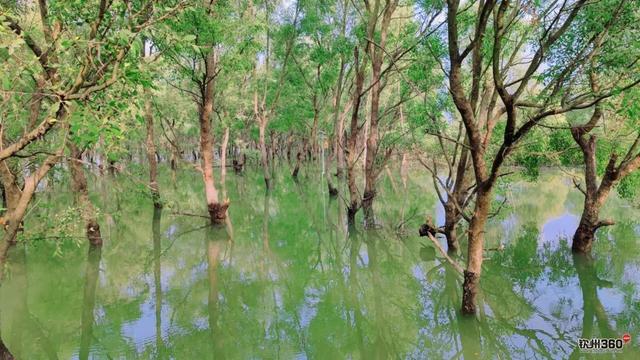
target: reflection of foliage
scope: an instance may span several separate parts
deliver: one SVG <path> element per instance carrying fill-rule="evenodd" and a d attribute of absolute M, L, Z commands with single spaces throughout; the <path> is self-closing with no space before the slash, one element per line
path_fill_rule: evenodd
<path fill-rule="evenodd" d="M 519 182 L 503 192 L 518 205 L 509 209 L 507 220 L 515 218 L 514 238 L 505 242 L 504 251 L 488 252 L 481 279 L 484 319 L 469 321 L 460 317 L 460 277 L 438 258 L 421 260 L 419 243 L 413 235 L 397 240 L 394 227 L 405 215 L 406 229 L 415 229 L 422 218 L 408 219 L 413 201 L 436 204 L 424 171 L 414 175 L 413 169 L 405 190 L 395 191 L 390 177 L 380 177 L 378 212 L 386 220 L 384 229 L 348 237 L 343 228 L 344 206 L 339 200 L 325 202 L 326 191 L 317 176 L 303 177 L 297 186 L 287 175 L 271 193 L 266 211 L 260 174 L 248 170 L 242 178 L 228 173 L 227 191 L 234 201 L 229 211 L 235 234 L 233 246 L 217 232 L 201 229 L 204 219 L 171 215 L 174 209 L 197 214 L 202 186 L 197 174 L 184 172 L 178 179 L 181 186 L 166 196 L 170 208 L 163 209 L 160 247 L 162 348 L 156 348 L 153 329 L 144 336 L 132 332 L 155 321 L 155 296 L 151 201 L 125 175 L 92 183 L 101 212 L 106 240 L 96 294 L 93 354 L 117 353 L 127 357 L 204 357 L 213 352 L 212 339 L 220 339 L 225 355 L 231 358 L 274 357 L 301 352 L 312 358 L 324 356 L 370 358 L 377 352 L 387 357 L 450 358 L 459 351 L 482 358 L 500 357 L 567 357 L 568 341 L 580 335 L 581 313 L 581 294 L 567 241 L 539 246 L 539 232 L 546 218 L 566 210 L 562 199 L 540 195 L 561 186 L 563 179 L 542 173 L 543 185 Z M 40 242 L 28 245 L 29 309 L 38 319 L 51 342 L 59 345 L 58 357 L 72 357 L 77 348 L 86 255 L 84 247 L 68 246 L 59 258 L 50 258 L 55 244 Z M 596 241 L 594 252 L 597 256 L 596 273 L 614 285 L 610 290 L 622 294 L 626 310 L 609 309 L 601 297 L 611 323 L 619 330 L 637 331 L 637 283 L 624 274 L 638 264 L 636 223 L 622 221 L 605 233 L 612 241 Z M 216 306 L 211 308 L 209 264 L 207 257 L 207 242 L 223 240 L 216 277 L 218 293 Z M 27 221 L 39 221 L 65 212 L 55 200 L 71 195 L 62 193 L 48 200 L 49 208 L 39 206 Z M 503 241 L 506 235 L 501 221 L 491 221 L 486 241 Z M 16 319 L 3 314 L 23 311 L 8 302 L 2 302 L 3 326 L 19 327 Z M 14 263 L 2 291 L 11 291 L 18 263 Z M 612 214 L 621 219 L 629 212 L 614 200 Z M 39 358 L 44 351 L 41 346 L 34 346 L 22 357 Z M 161 172 L 161 185 L 171 187 L 169 174 Z M 211 310 L 220 329 L 208 328 Z M 547 289 L 557 288 L 564 292 L 550 297 Z M 267 246 L 262 231 L 266 213 Z M 56 297 L 50 304 L 38 299 Z M 545 308 L 538 301 L 548 296 Z M 558 201 L 560 209 L 550 208 Z"/>

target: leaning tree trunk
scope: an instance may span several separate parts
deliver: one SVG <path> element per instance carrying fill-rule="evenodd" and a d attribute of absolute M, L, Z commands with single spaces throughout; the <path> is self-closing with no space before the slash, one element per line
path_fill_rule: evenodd
<path fill-rule="evenodd" d="M 491 190 L 479 188 L 477 193 L 474 214 L 471 220 L 469 229 L 468 250 L 468 261 L 467 268 L 464 272 L 463 294 L 462 301 L 462 312 L 465 314 L 475 314 L 477 305 L 477 295 L 479 288 L 479 282 L 483 258 L 483 251 L 485 230 L 485 226 L 489 213 L 491 197 Z"/>
<path fill-rule="evenodd" d="M 92 246 L 101 246 L 103 242 L 94 207 L 89 197 L 87 181 L 82 163 L 82 151 L 73 142 L 69 142 L 68 147 L 70 151 L 70 157 L 69 166 L 71 173 L 72 187 L 76 195 L 80 210 L 81 216 L 85 223 L 86 236 Z"/>
<path fill-rule="evenodd" d="M 146 150 L 149 167 L 149 189 L 150 187 L 154 207 L 158 208 L 162 207 L 157 179 L 157 170 L 158 164 L 156 154 L 156 150 L 154 138 L 154 122 L 151 104 L 150 94 L 148 90 L 145 90 L 145 101 L 144 105 L 146 128 Z"/>

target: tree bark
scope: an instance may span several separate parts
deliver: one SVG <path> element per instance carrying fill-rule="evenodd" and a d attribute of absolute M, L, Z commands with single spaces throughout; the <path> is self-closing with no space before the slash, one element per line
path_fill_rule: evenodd
<path fill-rule="evenodd" d="M 462 312 L 465 314 L 475 314 L 477 303 L 477 295 L 479 288 L 479 282 L 483 258 L 483 252 L 485 228 L 486 221 L 489 213 L 491 198 L 491 189 L 478 189 L 473 217 L 470 224 L 467 267 L 464 273 L 463 293 L 462 304 Z"/>
<path fill-rule="evenodd" d="M 223 140 L 221 146 L 221 153 L 220 157 L 221 169 L 221 181 L 224 183 L 226 179 L 226 175 L 227 159 L 226 161 L 227 155 L 227 150 L 229 138 L 229 127 L 227 126 L 224 133 Z"/>
<path fill-rule="evenodd" d="M 87 238 L 92 246 L 102 246 L 103 241 L 101 235 L 99 223 L 98 223 L 94 207 L 90 200 L 87 182 L 82 163 L 82 151 L 73 143 L 69 141 L 68 146 L 70 153 L 69 167 L 71 172 L 72 186 L 74 192 L 80 208 L 81 216 L 85 223 L 85 229 Z"/>
<path fill-rule="evenodd" d="M 144 106 L 146 127 L 146 150 L 149 167 L 149 186 L 151 193 L 154 207 L 158 208 L 162 207 L 157 179 L 157 172 L 158 164 L 156 154 L 156 150 L 154 138 L 154 120 L 151 105 L 151 94 L 146 88 L 144 92 L 145 100 Z"/>
<path fill-rule="evenodd" d="M 370 227 L 375 225 L 375 218 L 373 208 L 373 204 L 376 194 L 376 184 L 378 176 L 380 172 L 381 164 L 377 164 L 379 133 L 378 125 L 379 117 L 380 96 L 382 91 L 382 66 L 385 54 L 382 52 L 385 48 L 387 35 L 392 16 L 398 3 L 398 0 L 386 0 L 379 31 L 380 35 L 379 44 L 375 46 L 369 41 L 366 48 L 372 63 L 372 70 L 371 103 L 368 136 L 366 142 L 365 171 L 365 187 L 363 195 L 362 204 L 364 215 L 365 227 Z M 368 34 L 369 38 L 373 38 L 378 20 L 378 14 L 379 0 L 375 0 L 374 10 L 369 17 L 368 30 Z"/>
<path fill-rule="evenodd" d="M 202 102 L 200 108 L 200 143 L 201 163 L 205 192 L 206 201 L 211 223 L 216 224 L 224 223 L 229 202 L 220 203 L 219 199 L 218 192 L 215 186 L 213 170 L 213 135 L 211 129 L 211 115 L 213 111 L 215 82 L 213 75 L 216 71 L 217 63 L 217 56 L 215 50 L 212 50 L 207 56 L 205 61 L 207 70 L 205 76 L 202 97 Z"/>

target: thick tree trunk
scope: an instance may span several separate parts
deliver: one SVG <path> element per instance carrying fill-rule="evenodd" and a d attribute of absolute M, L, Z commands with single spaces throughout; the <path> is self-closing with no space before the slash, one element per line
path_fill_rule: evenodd
<path fill-rule="evenodd" d="M 154 122 L 153 113 L 151 107 L 151 100 L 149 91 L 145 89 L 144 95 L 145 97 L 144 109 L 145 113 L 146 130 L 146 150 L 149 167 L 149 186 L 151 193 L 154 207 L 158 208 L 162 207 L 157 179 L 157 172 L 158 164 L 156 154 L 156 150 L 154 138 Z"/>
<path fill-rule="evenodd" d="M 72 187 L 77 199 L 80 208 L 81 216 L 85 223 L 86 236 L 92 246 L 101 246 L 103 242 L 94 207 L 89 197 L 88 186 L 82 163 L 82 151 L 73 143 L 69 141 L 68 146 L 70 153 L 69 167 L 71 172 Z"/>
<path fill-rule="evenodd" d="M 355 225 L 355 216 L 360 206 L 360 201 L 356 181 L 355 167 L 358 160 L 357 143 L 360 130 L 358 125 L 359 119 L 359 113 L 364 82 L 365 61 L 360 65 L 359 56 L 359 50 L 357 46 L 354 50 L 354 63 L 356 71 L 355 78 L 355 87 L 352 95 L 353 99 L 352 110 L 350 124 L 350 132 L 347 142 L 346 157 L 347 182 L 350 198 L 350 202 L 347 208 L 347 218 L 349 226 Z"/>
<path fill-rule="evenodd" d="M 585 201 L 585 202 L 579 225 L 573 237 L 572 250 L 576 253 L 590 254 L 591 252 L 593 242 L 595 238 L 595 232 L 597 229 L 598 216 L 599 210 L 592 201 Z"/>
<path fill-rule="evenodd" d="M 475 207 L 469 230 L 468 249 L 468 261 L 466 270 L 464 272 L 464 277 L 462 303 L 462 312 L 465 314 L 475 314 L 477 305 L 477 294 L 479 290 L 479 282 L 483 258 L 483 253 L 485 226 L 490 209 L 491 193 L 491 189 L 478 189 Z"/>

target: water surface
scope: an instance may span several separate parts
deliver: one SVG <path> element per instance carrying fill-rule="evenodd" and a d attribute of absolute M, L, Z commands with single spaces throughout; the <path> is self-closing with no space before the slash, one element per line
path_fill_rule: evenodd
<path fill-rule="evenodd" d="M 5 279 L 0 290 L 0 317 L 3 340 L 18 359 L 149 359 L 192 359 L 215 358 L 248 359 L 379 359 L 580 358 L 574 346 L 579 337 L 618 337 L 630 332 L 633 340 L 618 357 L 640 359 L 640 219 L 638 210 L 614 196 L 602 215 L 615 218 L 619 224 L 599 233 L 592 261 L 572 257 L 567 241 L 577 226 L 582 198 L 562 174 L 544 174 L 539 183 L 516 182 L 502 185 L 497 194 L 507 197 L 507 206 L 491 220 L 487 230 L 487 249 L 504 245 L 503 251 L 487 251 L 483 272 L 480 313 L 476 320 L 460 317 L 461 277 L 445 262 L 425 239 L 417 237 L 417 229 L 427 214 L 442 222 L 442 211 L 431 188 L 432 182 L 423 171 L 414 170 L 407 179 L 383 177 L 375 207 L 382 227 L 375 231 L 347 232 L 344 201 L 330 199 L 317 169 L 305 168 L 297 184 L 283 171 L 278 171 L 275 190 L 266 196 L 260 174 L 249 170 L 244 176 L 228 175 L 222 192 L 231 199 L 228 226 L 212 229 L 202 217 L 202 188 L 197 174 L 182 175 L 174 189 L 168 174 L 160 186 L 168 204 L 163 211 L 155 211 L 139 184 L 122 175 L 115 178 L 94 178 L 93 198 L 100 209 L 105 247 L 90 252 L 68 206 L 72 201 L 69 193 L 43 194 L 38 207 L 28 217 L 27 228 L 56 224 L 57 231 L 24 233 L 27 242 L 12 249 Z M 78 237 L 57 237 L 63 230 Z"/>

